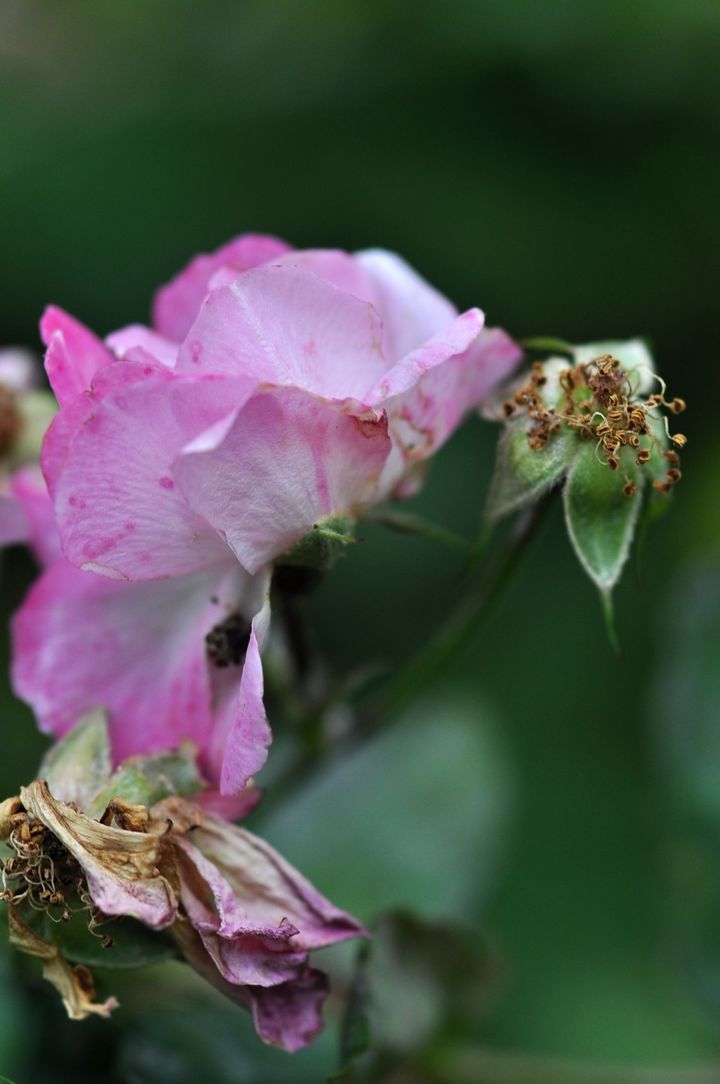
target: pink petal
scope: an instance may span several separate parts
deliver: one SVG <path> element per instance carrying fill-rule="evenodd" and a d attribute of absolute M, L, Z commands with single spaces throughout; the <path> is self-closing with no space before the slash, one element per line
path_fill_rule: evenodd
<path fill-rule="evenodd" d="M 11 481 L 11 492 L 23 510 L 28 529 L 28 539 L 32 549 L 41 564 L 46 566 L 58 559 L 61 555 L 59 538 L 56 529 L 53 506 L 40 470 L 36 467 L 25 467 L 15 473 Z"/>
<path fill-rule="evenodd" d="M 396 254 L 380 249 L 372 249 L 355 253 L 355 261 L 373 284 L 377 299 L 375 303 L 383 323 L 385 355 L 394 363 L 421 346 L 425 341 L 447 329 L 456 317 L 458 311 L 446 298 L 426 282 L 412 267 Z"/>
<path fill-rule="evenodd" d="M 93 417 L 102 398 L 111 391 L 145 380 L 156 372 L 162 376 L 166 371 L 156 363 L 149 363 L 145 366 L 111 363 L 96 372 L 87 388 L 80 394 L 69 400 L 55 416 L 45 435 L 40 456 L 42 469 L 50 494 L 54 497 L 74 437 Z"/>
<path fill-rule="evenodd" d="M 290 1052 L 294 1052 L 309 1044 L 322 1028 L 322 1005 L 328 994 L 327 980 L 323 974 L 313 969 L 302 967 L 294 979 L 272 987 L 242 986 L 234 985 L 223 978 L 209 954 L 200 936 L 186 919 L 180 918 L 173 926 L 172 933 L 187 960 L 202 977 L 229 999 L 252 1010 L 256 1031 L 264 1041 Z"/>
<path fill-rule="evenodd" d="M 272 738 L 263 702 L 264 685 L 256 618 L 253 625 L 243 666 L 239 690 L 230 703 L 232 723 L 226 735 L 221 763 L 220 780 L 220 792 L 224 797 L 242 792 L 250 778 L 261 769 L 267 758 L 267 752 Z"/>
<path fill-rule="evenodd" d="M 210 373 L 250 377 L 259 382 L 296 386 L 327 397 L 340 398 L 357 397 L 383 373 L 386 367 L 380 347 L 382 330 L 374 310 L 368 304 L 342 292 L 303 268 L 270 266 L 247 271 L 233 283 L 210 293 L 179 352 L 177 372 Z"/>
<path fill-rule="evenodd" d="M 239 793 L 227 796 L 220 794 L 219 790 L 210 789 L 195 797 L 194 800 L 199 807 L 209 815 L 230 821 L 237 821 L 242 819 L 250 813 L 259 803 L 263 793 L 251 780 Z"/>
<path fill-rule="evenodd" d="M 211 694 L 204 639 L 211 626 L 241 603 L 249 579 L 234 562 L 187 576 L 145 584 L 119 582 L 79 570 L 61 560 L 38 578 L 13 621 L 13 682 L 16 693 L 33 707 L 42 728 L 61 737 L 89 710 L 98 705 L 108 708 L 114 757 L 118 761 L 129 755 L 153 752 L 175 746 L 184 738 L 192 739 L 202 748 L 208 742 L 211 725 Z"/>
<path fill-rule="evenodd" d="M 253 1019 L 257 1033 L 267 1043 L 292 1053 L 310 1044 L 323 1028 L 322 1007 L 328 995 L 328 984 L 326 976 L 318 970 L 308 968 L 298 978 L 277 986 L 249 991 L 252 1001 Z"/>
<path fill-rule="evenodd" d="M 181 342 L 188 332 L 208 291 L 211 278 L 218 269 L 227 268 L 239 273 L 274 259 L 289 251 L 289 246 L 280 240 L 269 236 L 247 234 L 234 239 L 211 254 L 203 254 L 196 257 L 169 283 L 158 291 L 153 305 L 153 322 L 160 334 L 175 342 Z"/>
<path fill-rule="evenodd" d="M 364 400 L 376 404 L 393 398 L 415 388 L 419 381 L 425 374 L 466 351 L 481 333 L 484 322 L 484 315 L 479 309 L 471 309 L 456 318 L 444 329 L 404 356 L 373 386 L 365 392 Z M 445 389 L 446 372 L 440 375 L 439 390 Z M 454 389 L 448 386 L 448 393 Z M 450 398 L 449 394 L 444 399 Z"/>
<path fill-rule="evenodd" d="M 358 260 L 341 250 L 319 249 L 294 250 L 273 261 L 274 266 L 288 266 L 304 268 L 334 286 L 339 290 L 349 294 L 377 308 L 378 294 L 371 277 L 367 274 Z"/>
<path fill-rule="evenodd" d="M 226 546 L 215 532 L 190 508 L 173 477 L 173 463 L 180 449 L 244 398 L 249 390 L 233 381 L 179 379 L 160 367 L 143 366 L 127 361 L 112 368 L 137 373 L 137 378 L 92 399 L 81 425 L 67 434 L 56 421 L 46 439 L 43 462 L 48 480 L 51 461 L 55 471 L 54 492 L 57 521 L 66 557 L 80 567 L 120 578 L 144 579 L 180 575 L 218 563 L 227 556 Z"/>
<path fill-rule="evenodd" d="M 364 929 L 353 917 L 335 906 L 265 841 L 241 828 L 212 817 L 205 817 L 192 833 L 192 843 L 219 872 L 230 887 L 236 902 L 242 909 L 247 921 L 260 928 L 280 926 L 283 919 L 298 931 L 292 940 L 293 951 L 305 952 L 364 934 Z"/>
<path fill-rule="evenodd" d="M 131 352 L 141 348 L 147 355 L 168 368 L 174 368 L 177 358 L 177 344 L 154 331 L 138 324 L 134 324 L 114 332 L 107 336 L 105 342 L 110 349 L 120 359 L 127 357 Z"/>
<path fill-rule="evenodd" d="M 393 459 L 389 460 L 381 482 L 382 492 L 388 492 L 399 484 L 404 486 L 408 471 L 432 454 L 446 441 L 469 411 L 477 407 L 498 382 L 506 376 L 521 355 L 520 349 L 500 329 L 492 329 L 473 336 L 469 348 L 461 353 L 452 353 L 452 343 L 449 336 L 446 341 L 449 356 L 442 360 L 442 336 L 437 337 L 437 361 L 423 372 L 418 371 L 416 384 L 406 387 L 405 380 L 423 349 L 401 362 L 390 375 L 390 396 L 383 401 L 389 415 L 394 447 Z M 465 319 L 459 316 L 456 325 Z"/>
<path fill-rule="evenodd" d="M 112 355 L 92 332 L 60 308 L 51 306 L 46 309 L 40 324 L 41 337 L 46 346 L 45 367 L 52 388 L 61 406 L 88 388 L 96 371 L 114 360 Z"/>
<path fill-rule="evenodd" d="M 252 573 L 289 548 L 325 517 L 342 514 L 353 515 L 374 498 L 380 472 L 390 449 L 385 417 L 377 412 L 353 413 L 350 405 L 327 401 L 293 388 L 272 388 L 253 396 L 239 412 L 231 426 L 188 445 L 175 463 L 174 475 L 192 508 L 220 533 L 243 565 Z"/>
<path fill-rule="evenodd" d="M 174 840 L 177 849 L 182 903 L 188 918 L 199 933 L 207 950 L 221 975 L 229 982 L 239 985 L 268 986 L 284 982 L 295 976 L 305 961 L 305 954 L 294 950 L 294 938 L 297 932 L 291 924 L 282 919 L 275 925 L 269 922 L 254 923 L 234 895 L 231 887 L 217 868 L 203 857 L 196 847 L 185 838 L 179 837 Z"/>

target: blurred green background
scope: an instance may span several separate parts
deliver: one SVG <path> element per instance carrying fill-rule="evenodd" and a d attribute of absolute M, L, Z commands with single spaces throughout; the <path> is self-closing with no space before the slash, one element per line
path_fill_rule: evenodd
<path fill-rule="evenodd" d="M 101 332 L 147 317 L 151 292 L 191 256 L 245 230 L 276 232 L 296 245 L 395 248 L 461 307 L 476 304 L 516 335 L 551 334 L 578 341 L 648 335 L 672 393 L 688 399 L 686 474 L 669 515 L 648 538 L 642 584 L 629 567 L 618 592 L 619 660 L 607 642 L 595 594 L 575 564 L 557 509 L 493 620 L 408 718 L 282 804 L 254 815 L 252 823 L 336 901 L 369 922 L 386 906 L 405 906 L 430 919 L 462 919 L 487 931 L 500 962 L 491 996 L 472 1000 L 462 1027 L 439 1024 L 434 1045 L 519 1051 L 530 1057 L 673 1067 L 720 1059 L 720 624 L 719 437 L 711 396 L 717 393 L 717 291 L 720 268 L 720 7 L 716 0 L 435 1 L 127 0 L 5 0 L 0 7 L 0 222 L 2 226 L 0 342 L 38 347 L 37 320 L 46 302 L 59 303 Z M 260 1049 L 241 1013 L 223 1005 L 178 967 L 123 979 L 114 1023 L 69 1025 L 38 981 L 20 983 L 13 959 L 0 970 L 0 1071 L 25 1084 L 76 1081 L 267 1084 L 323 1080 L 337 1065 L 337 1012 L 317 1048 L 293 1058 Z M 368 658 L 397 662 L 423 642 L 460 594 L 458 558 L 427 541 L 372 527 L 308 603 L 316 644 L 339 673 Z M 475 530 L 492 467 L 494 431 L 473 419 L 438 457 L 416 511 L 469 534 Z M 43 745 L 26 710 L 12 699 L 2 677 L 3 795 L 33 775 Z M 33 573 L 28 557 L 13 551 L 2 568 L 3 608 L 11 613 Z M 472 1062 L 454 1079 L 480 1081 Z M 342 977 L 349 960 L 341 952 L 332 965 Z"/>

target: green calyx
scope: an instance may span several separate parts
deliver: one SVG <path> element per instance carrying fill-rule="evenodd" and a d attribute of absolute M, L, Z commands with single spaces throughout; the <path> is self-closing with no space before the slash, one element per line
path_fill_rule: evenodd
<path fill-rule="evenodd" d="M 302 538 L 275 562 L 277 568 L 290 567 L 307 569 L 322 573 L 330 569 L 335 563 L 348 544 L 354 544 L 357 540 L 353 535 L 354 523 L 350 518 L 342 516 L 333 516 L 319 522 Z"/>
<path fill-rule="evenodd" d="M 113 773 L 106 714 L 97 708 L 81 719 L 67 735 L 49 750 L 40 768 L 40 777 L 45 779 L 54 798 L 67 803 L 73 803 L 90 818 L 100 819 L 111 800 L 119 798 L 134 805 L 150 806 L 171 795 L 189 796 L 202 790 L 204 785 L 197 769 L 193 747 L 189 743 L 171 751 L 128 758 Z"/>

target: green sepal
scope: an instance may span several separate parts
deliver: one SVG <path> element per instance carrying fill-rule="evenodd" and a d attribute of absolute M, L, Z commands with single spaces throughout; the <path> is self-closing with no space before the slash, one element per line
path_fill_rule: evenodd
<path fill-rule="evenodd" d="M 621 465 L 627 477 L 638 485 L 638 491 L 630 498 L 623 493 L 624 477 L 620 470 L 614 472 L 605 464 L 598 461 L 595 444 L 589 441 L 581 447 L 569 472 L 564 491 L 565 518 L 570 538 L 580 563 L 606 599 L 619 579 L 630 550 L 642 501 L 641 484 L 644 478 L 635 464 L 633 456 L 621 456 Z"/>
<path fill-rule="evenodd" d="M 160 931 L 152 931 L 135 919 L 127 917 L 105 921 L 92 932 L 87 927 L 88 911 L 82 911 L 72 915 L 68 922 L 46 920 L 43 935 L 57 945 L 65 958 L 74 963 L 78 963 L 94 968 L 105 968 L 111 970 L 128 969 L 146 966 L 177 956 L 177 950 L 172 940 Z M 112 943 L 103 943 L 103 938 L 109 938 Z"/>
<path fill-rule="evenodd" d="M 51 792 L 55 798 L 66 803 L 74 802 L 80 809 L 85 809 L 93 797 L 109 778 L 112 768 L 106 713 L 98 708 L 85 715 L 66 736 L 49 749 L 40 766 L 39 777 L 45 779 Z"/>
<path fill-rule="evenodd" d="M 321 572 L 329 570 L 335 563 L 347 545 L 358 541 L 352 536 L 353 521 L 346 517 L 335 516 L 319 522 L 293 546 L 274 563 L 278 566 L 287 566 L 308 568 Z"/>
<path fill-rule="evenodd" d="M 520 340 L 520 345 L 526 351 L 554 354 L 565 354 L 572 357 L 575 349 L 572 345 L 562 339 L 549 336 L 536 336 Z"/>
<path fill-rule="evenodd" d="M 545 449 L 538 451 L 529 447 L 527 434 L 531 425 L 525 417 L 508 422 L 498 440 L 495 468 L 486 504 L 484 516 L 486 523 L 491 524 L 538 499 L 562 478 L 569 468 L 580 446 L 577 435 L 569 432 L 554 433 Z"/>
<path fill-rule="evenodd" d="M 195 762 L 194 748 L 188 744 L 174 751 L 153 756 L 141 756 L 130 758 L 123 763 L 94 797 L 86 809 L 88 816 L 96 819 L 101 817 L 111 799 L 118 797 L 130 803 L 149 807 L 166 797 L 173 795 L 191 795 L 202 790 L 204 785 Z"/>

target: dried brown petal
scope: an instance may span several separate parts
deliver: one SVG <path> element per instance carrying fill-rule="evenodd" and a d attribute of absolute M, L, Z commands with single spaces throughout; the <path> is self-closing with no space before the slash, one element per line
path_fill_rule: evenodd
<path fill-rule="evenodd" d="M 62 844 L 84 871 L 92 900 L 100 911 L 108 916 L 131 915 L 152 928 L 162 928 L 174 920 L 177 910 L 177 901 L 170 885 L 158 868 L 164 847 L 163 838 L 153 832 L 129 831 L 99 823 L 53 798 L 43 780 L 37 780 L 21 790 L 21 799 L 27 811 L 47 828 Z"/>
<path fill-rule="evenodd" d="M 44 978 L 58 990 L 70 1019 L 81 1020 L 95 1014 L 107 1018 L 119 1004 L 113 996 L 101 1003 L 94 1001 L 95 991 L 91 974 L 86 967 L 80 965 L 73 967 L 62 956 L 57 946 L 43 938 L 29 927 L 19 916 L 16 908 L 9 906 L 8 917 L 10 942 L 22 952 L 41 959 Z"/>

